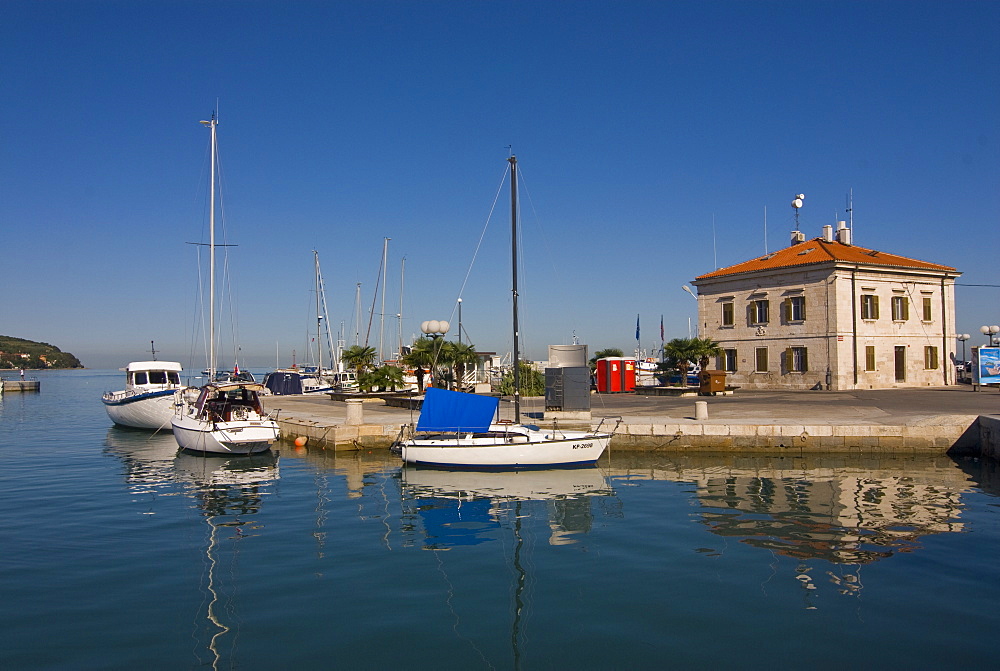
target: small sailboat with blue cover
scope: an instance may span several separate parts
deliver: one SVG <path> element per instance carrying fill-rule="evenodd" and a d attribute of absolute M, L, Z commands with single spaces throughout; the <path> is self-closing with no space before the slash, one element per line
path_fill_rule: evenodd
<path fill-rule="evenodd" d="M 508 159 L 510 166 L 511 194 L 512 293 L 514 417 L 512 422 L 494 422 L 500 398 L 432 388 L 427 390 L 416 427 L 410 436 L 397 441 L 393 447 L 406 463 L 448 468 L 503 469 L 546 468 L 561 466 L 585 466 L 594 464 L 605 451 L 613 435 L 613 431 L 602 431 L 600 426 L 588 431 L 551 429 L 520 423 L 520 359 L 519 352 L 517 240 L 518 232 L 517 181 L 516 156 Z"/>

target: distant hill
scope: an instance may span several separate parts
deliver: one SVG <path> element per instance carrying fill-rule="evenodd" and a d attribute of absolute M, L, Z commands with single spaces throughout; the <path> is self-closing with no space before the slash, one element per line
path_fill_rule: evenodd
<path fill-rule="evenodd" d="M 16 369 L 25 368 L 32 369 L 55 368 L 83 368 L 82 364 L 75 356 L 49 344 L 0 335 L 0 369 Z"/>

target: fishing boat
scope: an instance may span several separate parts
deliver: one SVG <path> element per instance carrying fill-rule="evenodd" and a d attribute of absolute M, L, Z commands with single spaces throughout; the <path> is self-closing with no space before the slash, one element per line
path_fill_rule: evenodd
<path fill-rule="evenodd" d="M 175 396 L 175 413 L 171 421 L 175 438 L 182 449 L 197 453 L 234 455 L 266 452 L 279 436 L 279 426 L 263 409 L 259 398 L 266 388 L 261 384 L 237 379 L 222 381 L 216 380 L 215 325 L 215 184 L 217 150 L 216 137 L 217 120 L 214 113 L 210 121 L 201 121 L 211 129 L 211 163 L 209 279 L 209 322 L 208 383 L 200 387 L 178 390 Z"/>
<path fill-rule="evenodd" d="M 594 464 L 606 450 L 614 431 L 603 431 L 602 426 L 586 431 L 564 431 L 557 428 L 547 429 L 520 423 L 520 386 L 517 266 L 518 230 L 517 171 L 516 156 L 508 159 L 510 166 L 511 196 L 512 295 L 514 417 L 512 423 L 494 421 L 499 402 L 498 398 L 432 388 L 427 390 L 416 427 L 406 435 L 402 435 L 393 446 L 405 463 L 448 468 L 497 469 L 516 469 L 582 466 Z"/>
<path fill-rule="evenodd" d="M 182 386 L 179 376 L 183 368 L 179 362 L 160 361 L 152 361 L 130 362 L 125 369 L 126 377 L 124 390 L 106 392 L 102 397 L 102 401 L 111 420 L 117 425 L 126 427 L 151 430 L 172 429 L 171 422 L 174 415 L 174 395 Z"/>

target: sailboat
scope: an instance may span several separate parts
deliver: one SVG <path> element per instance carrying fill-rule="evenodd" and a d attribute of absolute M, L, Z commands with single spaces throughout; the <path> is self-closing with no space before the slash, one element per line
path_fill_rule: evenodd
<path fill-rule="evenodd" d="M 417 424 L 410 436 L 397 441 L 394 447 L 406 463 L 449 468 L 521 469 L 593 465 L 609 445 L 613 432 L 597 429 L 585 431 L 564 431 L 556 428 L 544 429 L 520 422 L 520 395 L 517 244 L 518 234 L 517 168 L 516 156 L 508 159 L 510 166 L 511 194 L 512 293 L 513 300 L 512 321 L 513 333 L 514 419 L 512 423 L 493 422 L 499 402 L 498 398 L 432 388 L 427 390 Z"/>
<path fill-rule="evenodd" d="M 323 280 L 321 272 L 318 251 L 313 250 L 314 260 L 316 303 L 316 334 L 315 338 L 317 359 L 317 364 L 293 365 L 289 368 L 278 368 L 265 376 L 263 383 L 272 394 L 280 395 L 328 393 L 334 390 L 338 379 L 336 375 L 343 372 L 343 363 L 335 360 L 332 336 L 329 327 L 329 320 Z M 325 344 L 329 350 L 331 361 L 331 368 L 324 368 L 323 351 Z M 324 343 L 324 324 L 325 324 L 326 343 Z"/>
<path fill-rule="evenodd" d="M 266 452 L 279 436 L 278 424 L 264 412 L 259 396 L 265 388 L 262 384 L 237 379 L 225 381 L 216 380 L 215 322 L 215 184 L 217 147 L 216 138 L 217 117 L 213 114 L 211 120 L 200 122 L 211 128 L 210 259 L 208 383 L 198 388 L 186 388 L 177 392 L 175 401 L 176 411 L 171 421 L 175 438 L 181 448 L 192 452 L 233 455 Z"/>

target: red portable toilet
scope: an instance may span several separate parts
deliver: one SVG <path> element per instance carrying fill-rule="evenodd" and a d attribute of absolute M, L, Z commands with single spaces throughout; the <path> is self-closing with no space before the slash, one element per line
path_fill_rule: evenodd
<path fill-rule="evenodd" d="M 604 393 L 629 392 L 634 390 L 636 382 L 636 364 L 635 359 L 616 357 L 609 357 L 596 360 L 597 392 Z"/>

